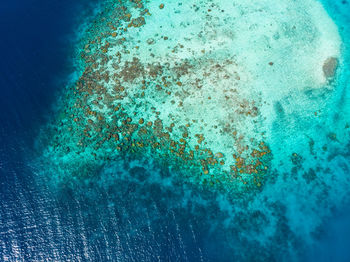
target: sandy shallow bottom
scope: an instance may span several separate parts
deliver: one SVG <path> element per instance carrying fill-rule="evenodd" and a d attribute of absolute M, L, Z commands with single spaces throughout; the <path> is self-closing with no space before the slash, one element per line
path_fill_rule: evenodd
<path fill-rule="evenodd" d="M 101 188 L 109 188 L 120 183 L 133 183 L 141 205 L 134 209 L 138 215 L 148 209 L 147 198 L 152 198 L 152 187 L 156 186 L 161 199 L 167 191 L 178 190 L 162 202 L 168 209 L 177 208 L 182 209 L 196 217 L 204 217 L 206 208 L 213 217 L 208 217 L 209 231 L 222 231 L 233 258 L 244 261 L 274 259 L 295 260 L 307 245 L 311 245 L 323 220 L 348 199 L 349 178 L 349 119 L 350 105 L 346 90 L 348 67 L 346 63 L 346 45 L 333 21 L 319 2 L 314 0 L 247 3 L 240 1 L 165 2 L 157 1 L 126 1 L 121 4 L 107 0 L 94 21 L 86 27 L 78 51 L 77 69 L 78 79 L 67 87 L 58 105 L 57 117 L 43 132 L 39 144 L 45 143 L 39 162 L 49 168 L 44 171 L 56 185 L 94 184 Z M 129 171 L 142 167 L 150 170 L 143 175 Z M 149 218 L 150 223 L 157 223 L 159 212 Z M 251 248 L 258 248 L 259 252 L 252 254 Z"/>

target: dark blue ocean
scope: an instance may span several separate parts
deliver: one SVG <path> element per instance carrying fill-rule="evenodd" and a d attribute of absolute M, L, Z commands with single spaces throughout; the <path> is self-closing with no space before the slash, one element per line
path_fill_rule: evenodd
<path fill-rule="evenodd" d="M 208 217 L 213 216 L 213 221 L 220 219 L 216 213 L 215 207 L 208 206 L 206 210 L 195 212 L 187 212 L 175 205 L 168 209 L 167 203 L 181 202 L 180 185 L 172 190 L 152 184 L 139 188 L 137 183 L 125 180 L 125 184 L 115 184 L 107 181 L 105 185 L 97 184 L 93 181 L 74 188 L 70 187 L 59 188 L 50 186 L 50 180 L 39 179 L 35 171 L 28 163 L 28 159 L 36 153 L 36 138 L 42 126 L 50 120 L 57 97 L 73 72 L 71 61 L 78 25 L 93 12 L 92 8 L 97 0 L 52 0 L 48 1 L 38 0 L 3 0 L 0 5 L 0 178 L 0 261 L 233 261 L 226 246 L 226 241 L 236 241 L 226 238 L 225 232 L 211 232 Z M 334 216 L 326 222 L 320 232 L 317 245 L 302 256 L 301 261 L 350 261 L 350 207 L 349 210 L 334 210 Z M 159 168 L 149 169 L 131 165 L 119 169 L 131 171 L 129 175 L 142 181 L 148 172 L 158 172 L 160 176 L 167 177 L 166 171 Z M 350 13 L 350 4 L 346 0 L 338 1 L 328 5 L 336 12 Z M 157 218 L 157 222 L 151 222 L 152 218 Z M 145 213 L 139 210 L 147 207 Z M 206 218 L 198 214 L 207 214 Z M 207 198 L 211 197 L 209 191 Z"/>

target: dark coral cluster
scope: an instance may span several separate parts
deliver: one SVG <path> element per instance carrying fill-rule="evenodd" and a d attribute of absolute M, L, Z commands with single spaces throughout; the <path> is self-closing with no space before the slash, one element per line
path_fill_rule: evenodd
<path fill-rule="evenodd" d="M 193 133 L 192 125 L 198 124 L 198 120 L 189 119 L 178 121 L 169 117 L 166 121 L 161 117 L 156 105 L 152 105 L 148 99 L 153 96 L 162 99 L 175 98 L 170 102 L 182 110 L 182 97 L 190 95 L 191 90 L 186 91 L 180 77 L 195 72 L 196 65 L 186 59 L 178 61 L 173 65 L 158 63 L 143 64 L 136 55 L 130 60 L 126 59 L 130 49 L 138 49 L 138 46 L 131 46 L 127 39 L 128 31 L 143 26 L 151 12 L 144 6 L 143 1 L 130 1 L 126 3 L 116 2 L 107 4 L 108 8 L 104 10 L 88 30 L 80 53 L 82 72 L 80 79 L 69 89 L 65 106 L 59 120 L 58 134 L 54 143 L 54 151 L 80 155 L 99 161 L 113 160 L 121 155 L 143 156 L 148 155 L 168 165 L 188 170 L 182 174 L 195 183 L 219 187 L 240 188 L 248 189 L 261 187 L 268 169 L 271 153 L 267 145 L 262 141 L 254 141 L 255 148 L 250 147 L 242 142 L 243 136 L 238 134 L 237 129 L 232 126 L 223 131 L 232 135 L 232 146 L 237 149 L 229 156 L 219 152 L 213 152 L 210 144 L 206 142 L 205 130 L 201 133 Z M 244 117 L 257 117 L 259 111 L 254 102 L 243 100 L 236 109 L 231 109 Z M 197 89 L 201 88 L 202 79 L 195 79 Z M 146 104 L 150 114 L 144 114 L 141 109 Z M 139 45 L 152 45 L 154 40 L 150 40 Z M 222 70 L 221 65 L 216 63 L 217 70 Z M 223 170 L 224 165 L 229 166 L 229 170 Z M 180 43 L 177 48 L 184 48 Z M 164 3 L 159 8 L 164 9 Z M 138 16 L 132 16 L 137 11 Z M 228 60 L 223 63 L 233 63 Z"/>

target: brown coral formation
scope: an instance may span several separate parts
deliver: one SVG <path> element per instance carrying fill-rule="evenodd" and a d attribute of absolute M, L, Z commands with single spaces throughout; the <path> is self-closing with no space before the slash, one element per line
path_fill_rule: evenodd
<path fill-rule="evenodd" d="M 194 128 L 207 129 L 204 119 L 176 119 L 174 111 L 165 117 L 161 109 L 152 102 L 171 99 L 171 103 L 183 110 L 187 105 L 183 101 L 193 94 L 187 86 L 194 86 L 196 90 L 202 90 L 203 80 L 196 74 L 197 66 L 188 59 L 178 60 L 172 66 L 168 63 L 153 63 L 145 64 L 137 57 L 128 58 L 131 48 L 139 49 L 126 44 L 129 30 L 136 30 L 146 24 L 149 11 L 140 1 L 130 1 L 130 6 L 117 5 L 101 18 L 105 23 L 99 22 L 99 27 L 92 26 L 90 38 L 86 38 L 86 43 L 81 51 L 84 68 L 82 75 L 71 90 L 70 105 L 65 111 L 70 120 L 61 122 L 61 127 L 70 134 L 62 139 L 71 141 L 71 149 L 76 148 L 75 152 L 89 154 L 95 159 L 113 159 L 113 155 L 124 154 L 142 155 L 149 154 L 154 158 L 173 166 L 184 167 L 191 171 L 190 180 L 196 183 L 220 186 L 224 184 L 237 188 L 243 185 L 261 187 L 271 157 L 269 148 L 261 141 L 251 138 L 249 144 L 243 134 L 239 135 L 234 125 L 222 123 L 211 128 L 230 137 L 234 154 L 227 154 L 223 152 L 213 152 L 213 138 L 206 137 L 207 130 L 202 133 L 194 133 Z M 227 101 L 238 107 L 231 109 L 237 117 L 254 118 L 259 116 L 258 101 L 239 100 L 228 90 L 225 96 Z M 229 73 L 225 67 L 234 65 L 234 61 L 227 59 L 222 62 L 206 60 L 198 64 L 209 63 L 212 67 L 203 72 L 203 77 L 209 77 L 240 80 L 237 72 Z M 111 54 L 116 45 L 120 51 Z M 210 101 L 217 98 L 209 96 L 207 100 Z M 68 141 L 60 141 L 59 144 L 67 144 Z M 136 10 L 138 16 L 133 18 Z M 179 44 L 180 49 L 184 46 Z M 105 26 L 102 31 L 101 26 Z"/>
<path fill-rule="evenodd" d="M 325 60 L 325 61 L 322 68 L 323 70 L 324 76 L 327 78 L 333 78 L 335 74 L 336 70 L 338 66 L 338 59 L 334 57 L 330 57 Z"/>

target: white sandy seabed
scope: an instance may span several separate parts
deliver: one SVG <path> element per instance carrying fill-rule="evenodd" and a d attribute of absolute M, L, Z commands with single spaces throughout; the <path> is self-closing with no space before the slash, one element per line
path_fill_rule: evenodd
<path fill-rule="evenodd" d="M 223 128 L 229 126 L 231 130 L 236 129 L 247 141 L 251 138 L 268 141 L 271 147 L 279 147 L 281 141 L 273 137 L 272 126 L 276 118 L 276 107 L 280 108 L 286 116 L 298 114 L 318 122 L 315 112 L 322 110 L 325 103 L 323 98 L 312 101 L 305 92 L 327 92 L 314 89 L 332 89 L 325 75 L 323 68 L 327 60 L 333 58 L 341 61 L 340 52 L 341 42 L 337 27 L 318 1 L 280 1 L 276 3 L 269 1 L 242 3 L 238 1 L 204 1 L 197 6 L 191 1 L 181 3 L 174 1 L 165 4 L 163 9 L 158 8 L 162 1 L 153 1 L 145 6 L 150 10 L 151 16 L 146 17 L 146 24 L 138 29 L 128 30 L 125 46 L 129 47 L 129 54 L 123 54 L 122 61 L 132 61 L 133 56 L 140 59 L 141 64 L 169 64 L 171 68 L 184 61 L 188 61 L 196 67 L 188 74 L 181 77 L 182 86 L 166 98 L 157 94 L 147 94 L 146 101 L 140 103 L 129 100 L 124 101 L 130 112 L 142 112 L 144 119 L 154 119 L 154 114 L 150 109 L 153 105 L 159 112 L 164 126 L 169 126 L 175 119 L 178 125 L 183 125 L 196 119 L 198 124 L 191 122 L 190 137 L 197 133 L 203 133 L 207 143 L 214 152 L 221 152 L 226 156 L 231 156 L 233 152 L 231 135 L 223 133 Z M 290 122 L 283 129 L 283 136 L 294 141 L 287 150 L 284 144 L 284 155 L 296 152 L 295 145 L 305 139 L 305 127 Z M 119 45 L 109 49 L 108 54 L 112 55 L 122 50 Z M 254 107 L 260 111 L 257 118 L 247 115 Z M 126 89 L 130 91 L 139 87 L 132 82 Z M 112 64 L 116 61 L 111 60 L 108 71 L 113 74 Z M 196 138 L 188 142 L 195 146 Z M 201 88 L 197 88 L 199 80 Z M 178 107 L 181 100 L 182 106 Z M 113 43 L 112 37 L 109 42 Z"/>

